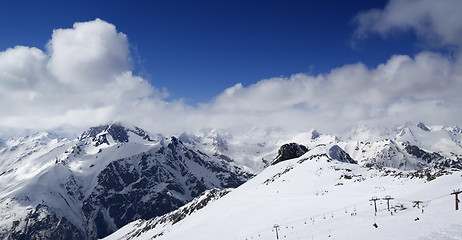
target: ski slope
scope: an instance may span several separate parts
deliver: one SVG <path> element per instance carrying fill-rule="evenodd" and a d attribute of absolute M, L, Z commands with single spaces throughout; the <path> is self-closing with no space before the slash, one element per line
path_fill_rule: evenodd
<path fill-rule="evenodd" d="M 240 187 L 187 217 L 183 220 L 174 224 L 159 225 L 152 229 L 137 235 L 130 235 L 139 226 L 134 223 L 127 225 L 105 239 L 151 239 L 155 236 L 160 240 L 205 239 L 236 240 L 265 239 L 276 239 L 276 229 L 279 239 L 462 239 L 462 210 L 455 211 L 453 190 L 462 188 L 462 172 L 453 170 L 442 171 L 436 179 L 429 181 L 423 172 L 405 172 L 394 169 L 377 170 L 361 167 L 356 164 L 345 163 L 334 160 L 328 155 L 331 145 L 316 147 L 299 158 L 285 161 L 269 167 Z M 389 202 L 391 206 L 405 206 L 387 210 L 387 201 L 381 200 L 377 201 L 378 212 L 375 214 L 372 197 L 383 198 L 390 195 L 394 199 Z M 413 206 L 415 201 L 422 201 L 418 208 Z"/>

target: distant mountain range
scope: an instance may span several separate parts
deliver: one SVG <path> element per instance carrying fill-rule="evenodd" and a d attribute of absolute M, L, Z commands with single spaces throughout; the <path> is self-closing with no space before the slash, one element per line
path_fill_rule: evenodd
<path fill-rule="evenodd" d="M 217 199 L 236 188 L 267 168 L 272 169 L 298 159 L 299 163 L 316 158 L 353 165 L 366 169 L 404 171 L 411 176 L 440 172 L 462 170 L 462 131 L 459 127 L 429 126 L 420 123 L 405 125 L 393 128 L 363 126 L 355 128 L 340 136 L 327 135 L 314 130 L 296 134 L 288 134 L 279 129 L 255 129 L 245 135 L 235 136 L 225 131 L 212 129 L 166 137 L 159 134 L 151 134 L 137 127 L 115 124 L 92 127 L 73 140 L 61 138 L 51 133 L 42 132 L 18 139 L 0 141 L 0 238 L 9 239 L 95 239 L 105 237 L 126 225 L 134 226 L 136 220 L 141 219 L 137 228 L 132 228 L 129 232 L 140 234 L 152 231 L 163 236 L 165 230 L 159 230 L 159 226 L 172 226 Z M 284 174 L 265 179 L 278 182 Z"/>

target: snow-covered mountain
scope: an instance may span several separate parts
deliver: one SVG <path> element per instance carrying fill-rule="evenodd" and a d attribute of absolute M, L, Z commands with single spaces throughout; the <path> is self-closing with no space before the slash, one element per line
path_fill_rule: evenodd
<path fill-rule="evenodd" d="M 391 168 L 373 169 L 339 159 L 339 146 L 335 144 L 325 144 L 313 148 L 298 158 L 285 160 L 270 166 L 246 183 L 218 199 L 214 198 L 204 207 L 195 211 L 179 211 L 189 215 L 180 219 L 168 218 L 178 214 L 178 211 L 147 221 L 138 221 L 130 224 L 104 239 L 166 239 L 170 240 L 183 239 L 214 239 L 229 240 L 240 239 L 244 240 L 255 239 L 458 239 L 462 235 L 461 212 L 455 211 L 453 190 L 461 187 L 462 174 L 458 169 L 403 171 Z M 374 202 L 377 206 L 377 213 L 374 207 Z"/>
<path fill-rule="evenodd" d="M 39 238 L 68 239 L 92 239 L 104 237 L 129 223 L 126 229 L 111 236 L 141 236 L 148 237 L 165 235 L 184 221 L 188 221 L 190 213 L 204 211 L 220 197 L 257 174 L 266 187 L 282 179 L 297 166 L 309 166 L 307 159 L 317 159 L 325 165 L 321 170 L 308 169 L 309 176 L 293 176 L 307 182 L 317 182 L 316 187 L 330 189 L 330 185 L 322 185 L 335 180 L 336 188 L 347 183 L 361 183 L 365 175 L 380 183 L 383 175 L 389 175 L 383 183 L 393 189 L 400 189 L 400 185 L 394 186 L 395 181 L 408 182 L 408 177 L 424 177 L 426 182 L 455 169 L 462 169 L 462 131 L 459 127 L 429 126 L 419 123 L 389 128 L 360 126 L 340 135 L 323 134 L 315 130 L 294 134 L 290 134 L 278 128 L 262 129 L 256 128 L 247 133 L 233 135 L 225 130 L 207 129 L 192 133 L 184 133 L 168 138 L 159 134 L 151 134 L 139 128 L 114 124 L 90 128 L 74 140 L 64 139 L 49 133 L 38 133 L 28 137 L 0 141 L 0 238 L 18 239 Z M 324 170 L 333 168 L 333 164 L 352 164 L 343 176 L 326 175 L 327 179 L 310 178 L 316 176 L 324 176 Z M 295 161 L 302 161 L 265 178 L 265 174 Z M 263 199 L 273 195 L 266 193 L 261 196 L 249 195 L 261 200 L 260 204 L 267 204 Z M 325 190 L 318 189 L 314 194 L 326 196 Z M 261 214 L 258 209 L 248 211 Z M 224 197 L 232 196 L 237 189 Z M 207 189 L 229 189 L 221 191 Z M 305 203 L 311 204 L 311 197 Z M 422 184 L 418 181 L 413 187 Z M 280 189 L 269 189 L 276 192 Z M 347 191 L 341 194 L 351 194 Z"/>
<path fill-rule="evenodd" d="M 427 167 L 432 167 L 441 169 L 454 167 L 462 170 L 462 132 L 460 128 L 456 127 L 448 127 L 438 126 L 428 127 L 421 123 L 416 124 L 410 124 L 390 129 L 384 128 L 377 128 L 359 127 L 348 132 L 344 138 L 338 144 L 354 159 L 364 166 L 387 167 L 391 167 L 406 170 L 415 170 Z"/>
<path fill-rule="evenodd" d="M 278 157 L 278 151 L 281 146 L 293 144 L 310 149 L 322 144 L 336 144 L 360 165 L 368 167 L 391 167 L 406 170 L 418 170 L 426 167 L 447 168 L 454 167 L 462 169 L 462 129 L 456 126 L 427 126 L 423 123 L 408 123 L 394 128 L 375 126 L 377 127 L 359 126 L 351 129 L 345 133 L 334 135 L 321 133 L 314 129 L 304 132 L 292 134 L 279 129 L 261 129 L 257 128 L 247 133 L 236 136 L 222 130 L 209 130 L 191 134 L 183 133 L 179 138 L 187 146 L 191 148 L 197 148 L 209 154 L 218 156 L 225 155 L 237 164 L 252 172 L 257 173 L 261 171 Z"/>
<path fill-rule="evenodd" d="M 75 140 L 60 139 L 46 133 L 39 133 L 32 136 L 16 140 L 7 140 L 0 145 L 0 238 L 13 239 L 92 239 L 104 237 L 128 223 L 137 219 L 147 219 L 167 213 L 180 207 L 208 189 L 237 187 L 252 176 L 233 163 L 186 146 L 175 137 L 167 138 L 160 135 L 151 136 L 142 129 L 125 127 L 119 124 L 114 124 L 90 128 Z"/>
<path fill-rule="evenodd" d="M 300 146 L 292 151 L 302 148 L 308 148 L 305 150 L 301 149 L 300 153 L 323 144 L 336 144 L 361 166 L 372 167 L 390 167 L 405 170 L 416 170 L 428 167 L 433 167 L 441 169 L 454 167 L 462 170 L 462 131 L 459 127 L 435 126 L 427 126 L 422 123 L 413 124 L 410 123 L 392 128 L 386 127 L 373 127 L 361 126 L 351 129 L 345 133 L 336 135 L 324 134 L 313 129 L 306 132 L 291 134 L 279 129 L 254 129 L 249 133 L 238 136 L 234 136 L 224 131 L 211 130 L 193 134 L 183 134 L 179 137 L 189 148 L 199 148 L 208 153 L 218 156 L 222 154 L 230 158 L 238 164 L 255 173 L 259 172 L 274 161 L 278 156 L 279 148 L 284 145 Z"/>

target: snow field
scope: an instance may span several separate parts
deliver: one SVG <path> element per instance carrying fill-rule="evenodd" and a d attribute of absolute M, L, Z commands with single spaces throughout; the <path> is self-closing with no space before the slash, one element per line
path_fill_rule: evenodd
<path fill-rule="evenodd" d="M 388 175 L 384 177 L 384 172 L 362 168 L 357 165 L 330 161 L 324 156 L 319 155 L 309 160 L 302 160 L 326 150 L 319 147 L 297 159 L 289 160 L 267 168 L 260 174 L 232 192 L 165 230 L 160 229 L 156 231 L 163 231 L 163 235 L 155 239 L 220 239 L 224 240 L 241 239 L 276 239 L 275 224 L 279 225 L 278 230 L 279 239 L 426 239 L 443 231 L 450 237 L 446 239 L 459 239 L 455 237 L 462 234 L 462 228 L 458 224 L 462 218 L 462 211 L 454 211 L 454 196 L 449 195 L 453 189 L 460 188 L 462 179 L 460 172 L 440 177 L 427 183 L 425 179 L 416 178 L 412 179 Z M 378 212 L 374 217 L 374 208 L 369 200 L 374 196 L 382 198 L 389 194 L 395 199 L 390 201 L 391 205 L 402 204 L 408 209 L 398 211 L 392 215 L 387 209 L 386 201 L 377 201 Z M 420 209 L 412 207 L 414 201 L 423 200 L 424 214 Z M 138 237 L 138 239 L 148 239 L 159 232 L 152 231 Z M 372 227 L 375 222 L 379 228 Z M 347 180 L 344 175 L 352 176 Z M 413 221 L 418 217 L 419 221 Z"/>

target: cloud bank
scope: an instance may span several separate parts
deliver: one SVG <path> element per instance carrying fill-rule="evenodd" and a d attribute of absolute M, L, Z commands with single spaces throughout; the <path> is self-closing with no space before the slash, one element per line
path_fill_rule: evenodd
<path fill-rule="evenodd" d="M 349 64 L 319 75 L 295 74 L 287 78 L 274 78 L 261 80 L 249 86 L 244 86 L 239 83 L 225 90 L 209 102 L 191 107 L 180 100 L 166 101 L 163 97 L 168 93 L 160 90 L 141 77 L 134 75 L 129 43 L 126 35 L 117 31 L 115 26 L 100 19 L 74 24 L 73 29 L 55 29 L 45 51 L 32 47 L 18 46 L 0 52 L 0 129 L 31 129 L 44 130 L 56 128 L 70 128 L 80 130 L 95 125 L 118 121 L 137 125 L 151 131 L 167 134 L 198 130 L 205 127 L 228 129 L 232 132 L 245 131 L 257 127 L 261 128 L 280 127 L 288 131 L 307 131 L 312 128 L 334 133 L 359 124 L 396 124 L 408 121 L 420 121 L 430 124 L 462 125 L 462 61 L 459 53 L 462 42 L 461 17 L 462 7 L 460 1 L 392 1 L 382 10 L 373 10 L 356 15 L 357 28 L 354 34 L 355 38 L 366 38 L 371 34 L 389 35 L 401 31 L 414 31 L 421 40 L 433 46 L 452 48 L 451 54 L 423 51 L 415 56 L 395 55 L 373 69 L 361 63 Z"/>

